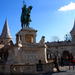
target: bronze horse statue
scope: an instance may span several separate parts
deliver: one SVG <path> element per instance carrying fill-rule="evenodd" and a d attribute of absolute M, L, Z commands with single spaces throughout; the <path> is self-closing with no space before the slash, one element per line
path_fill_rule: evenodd
<path fill-rule="evenodd" d="M 22 28 L 26 26 L 27 27 L 29 28 L 29 22 L 31 22 L 30 15 L 32 7 L 33 6 L 29 6 L 27 9 L 25 4 L 22 9 L 21 20 L 21 24 Z"/>

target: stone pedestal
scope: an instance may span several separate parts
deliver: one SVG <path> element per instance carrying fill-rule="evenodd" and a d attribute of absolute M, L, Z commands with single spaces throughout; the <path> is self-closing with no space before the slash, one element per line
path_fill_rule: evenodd
<path fill-rule="evenodd" d="M 46 55 L 47 57 L 46 52 L 47 54 L 46 50 L 47 46 L 45 44 L 45 39 L 44 38 L 46 37 L 43 36 L 38 44 L 37 42 L 36 44 L 36 33 L 37 31 L 31 28 L 24 28 L 20 30 L 16 35 L 16 43 L 13 47 L 13 48 L 9 50 L 9 55 L 8 59 L 9 57 L 8 62 L 10 63 L 6 63 L 5 68 L 5 72 L 6 74 L 10 74 L 11 71 L 13 75 L 14 74 L 30 74 L 45 73 L 51 71 L 52 71 L 52 66 L 53 62 L 52 64 L 47 62 L 47 58 Z M 13 63 L 11 63 L 12 61 Z M 41 68 L 40 66 L 41 64 Z M 12 60 L 11 59 L 12 57 Z M 11 64 L 11 67 L 10 65 Z"/>
<path fill-rule="evenodd" d="M 41 63 L 47 63 L 46 51 L 46 47 L 44 43 L 44 38 L 46 37 L 42 37 L 41 41 L 39 42 L 42 44 L 36 43 L 36 32 L 38 31 L 32 28 L 26 28 L 26 27 L 22 29 L 15 35 L 17 36 L 16 41 L 17 39 L 16 47 L 14 48 L 15 52 L 15 63 L 21 63 L 28 64 L 26 63 L 31 64 L 31 63 L 34 64 L 38 64 L 40 59 Z M 20 46 L 18 42 L 20 41 L 22 42 Z M 18 46 L 17 44 L 18 43 Z"/>
<path fill-rule="evenodd" d="M 38 31 L 32 28 L 26 28 L 26 27 L 22 29 L 16 34 L 16 40 L 19 40 L 20 35 L 21 36 L 20 41 L 21 39 L 22 43 L 31 43 L 36 44 L 36 32 Z"/>

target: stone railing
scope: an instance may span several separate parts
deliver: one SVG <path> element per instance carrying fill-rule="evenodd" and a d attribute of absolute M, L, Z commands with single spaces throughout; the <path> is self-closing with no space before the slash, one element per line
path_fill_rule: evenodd
<path fill-rule="evenodd" d="M 43 73 L 52 72 L 53 70 L 53 61 L 52 63 L 38 64 L 28 64 L 22 65 L 24 64 L 19 64 L 7 65 L 8 64 L 4 65 L 0 65 L 0 74 L 36 74 Z"/>

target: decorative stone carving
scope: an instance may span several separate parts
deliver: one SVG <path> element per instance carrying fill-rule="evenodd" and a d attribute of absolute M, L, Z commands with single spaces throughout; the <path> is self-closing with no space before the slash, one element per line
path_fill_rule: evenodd
<path fill-rule="evenodd" d="M 39 43 L 40 44 L 45 44 L 45 37 L 43 35 Z"/>
<path fill-rule="evenodd" d="M 38 60 L 38 52 L 37 51 L 33 52 L 35 51 L 23 51 L 22 53 L 23 61 L 33 61 Z"/>

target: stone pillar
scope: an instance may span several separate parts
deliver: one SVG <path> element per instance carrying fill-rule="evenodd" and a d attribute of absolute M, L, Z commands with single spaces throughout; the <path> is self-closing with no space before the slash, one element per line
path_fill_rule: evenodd
<path fill-rule="evenodd" d="M 33 35 L 33 43 L 36 44 L 36 35 Z"/>
<path fill-rule="evenodd" d="M 24 44 L 25 42 L 25 34 L 24 36 Z"/>
<path fill-rule="evenodd" d="M 23 35 L 22 37 L 22 44 L 23 42 Z"/>
<path fill-rule="evenodd" d="M 25 35 L 23 35 L 22 38 L 22 43 L 25 43 Z"/>
<path fill-rule="evenodd" d="M 18 37 L 18 44 L 20 40 L 20 34 Z"/>
<path fill-rule="evenodd" d="M 46 49 L 47 48 L 43 47 L 41 48 L 40 49 L 38 55 L 39 56 L 39 60 L 41 60 L 41 63 L 47 63 L 47 58 Z"/>

